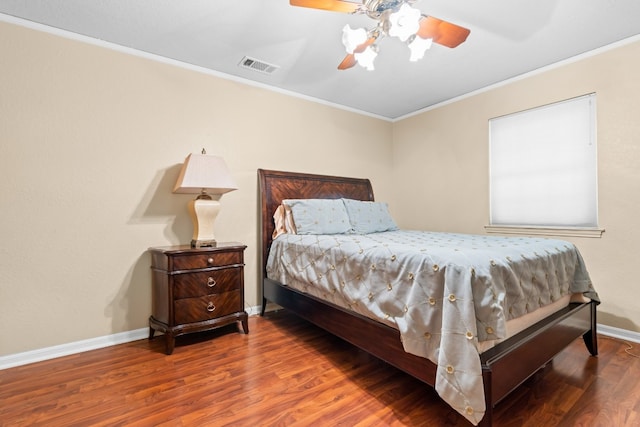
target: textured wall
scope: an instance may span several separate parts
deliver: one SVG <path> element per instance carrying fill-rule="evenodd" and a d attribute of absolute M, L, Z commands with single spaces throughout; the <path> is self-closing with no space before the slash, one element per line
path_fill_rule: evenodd
<path fill-rule="evenodd" d="M 0 169 L 3 175 L 0 185 L 0 325 L 0 356 L 146 327 L 150 309 L 150 283 L 148 246 L 189 243 L 192 231 L 186 205 L 192 196 L 171 194 L 180 166 L 187 154 L 206 148 L 209 153 L 223 155 L 240 189 L 222 197 L 222 210 L 216 222 L 216 237 L 222 241 L 241 241 L 249 246 L 245 254 L 246 305 L 258 305 L 258 278 L 257 167 L 371 178 L 378 197 L 388 199 L 391 193 L 391 123 L 201 73 L 7 23 L 0 23 Z"/>

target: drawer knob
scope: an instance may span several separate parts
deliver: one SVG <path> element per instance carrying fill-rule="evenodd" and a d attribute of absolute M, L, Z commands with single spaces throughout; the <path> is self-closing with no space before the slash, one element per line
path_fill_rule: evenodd
<path fill-rule="evenodd" d="M 209 264 L 213 264 L 214 262 L 214 261 L 213 257 L 209 257 L 207 260 L 208 265 Z"/>
<path fill-rule="evenodd" d="M 207 285 L 208 287 L 213 288 L 216 284 L 216 282 L 214 278 L 213 277 L 209 277 L 207 281 Z"/>
<path fill-rule="evenodd" d="M 207 307 L 207 311 L 209 312 L 213 312 L 215 309 L 215 305 L 211 302 L 209 302 Z"/>

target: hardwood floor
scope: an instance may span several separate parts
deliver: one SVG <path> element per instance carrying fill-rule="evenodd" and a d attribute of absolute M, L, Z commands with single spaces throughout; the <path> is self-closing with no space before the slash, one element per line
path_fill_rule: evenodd
<path fill-rule="evenodd" d="M 249 318 L 250 335 L 237 334 L 235 325 L 218 331 L 178 338 L 173 355 L 164 355 L 164 337 L 139 341 L 0 371 L 0 426 L 84 426 L 88 425 L 173 426 L 469 426 L 466 422 L 444 403 L 431 388 L 284 311 Z M 496 426 L 640 426 L 640 359 L 625 352 L 627 345 L 614 339 L 599 337 L 599 358 L 591 357 L 580 339 L 575 342 L 547 366 L 498 405 L 494 413 Z"/>

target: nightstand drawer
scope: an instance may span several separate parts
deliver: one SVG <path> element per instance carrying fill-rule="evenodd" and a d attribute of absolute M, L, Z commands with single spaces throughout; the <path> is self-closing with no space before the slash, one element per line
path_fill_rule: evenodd
<path fill-rule="evenodd" d="M 233 267 L 217 270 L 194 273 L 176 274 L 174 277 L 174 284 L 173 295 L 174 299 L 179 299 L 203 296 L 211 294 L 220 293 L 240 288 L 242 281 L 242 267 Z"/>
<path fill-rule="evenodd" d="M 175 322 L 179 324 L 189 323 L 207 320 L 238 312 L 242 310 L 240 289 L 219 294 L 209 295 L 196 298 L 187 298 L 174 301 Z"/>
<path fill-rule="evenodd" d="M 184 256 L 175 256 L 173 259 L 173 271 L 180 270 L 187 270 L 214 267 L 218 267 L 243 263 L 243 251 L 226 251 L 228 252 L 223 252 L 196 254 L 192 253 Z"/>

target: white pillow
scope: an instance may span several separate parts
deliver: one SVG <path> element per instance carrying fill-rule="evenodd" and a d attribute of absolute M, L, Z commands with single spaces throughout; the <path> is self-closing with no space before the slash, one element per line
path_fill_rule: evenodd
<path fill-rule="evenodd" d="M 358 234 L 364 234 L 387 231 L 397 230 L 398 227 L 389 212 L 387 203 L 381 202 L 362 201 L 349 199 L 342 199 L 348 214 L 352 232 Z"/>
<path fill-rule="evenodd" d="M 281 202 L 290 207 L 295 225 L 297 234 L 338 234 L 347 233 L 351 230 L 351 225 L 342 199 L 288 199 Z"/>

